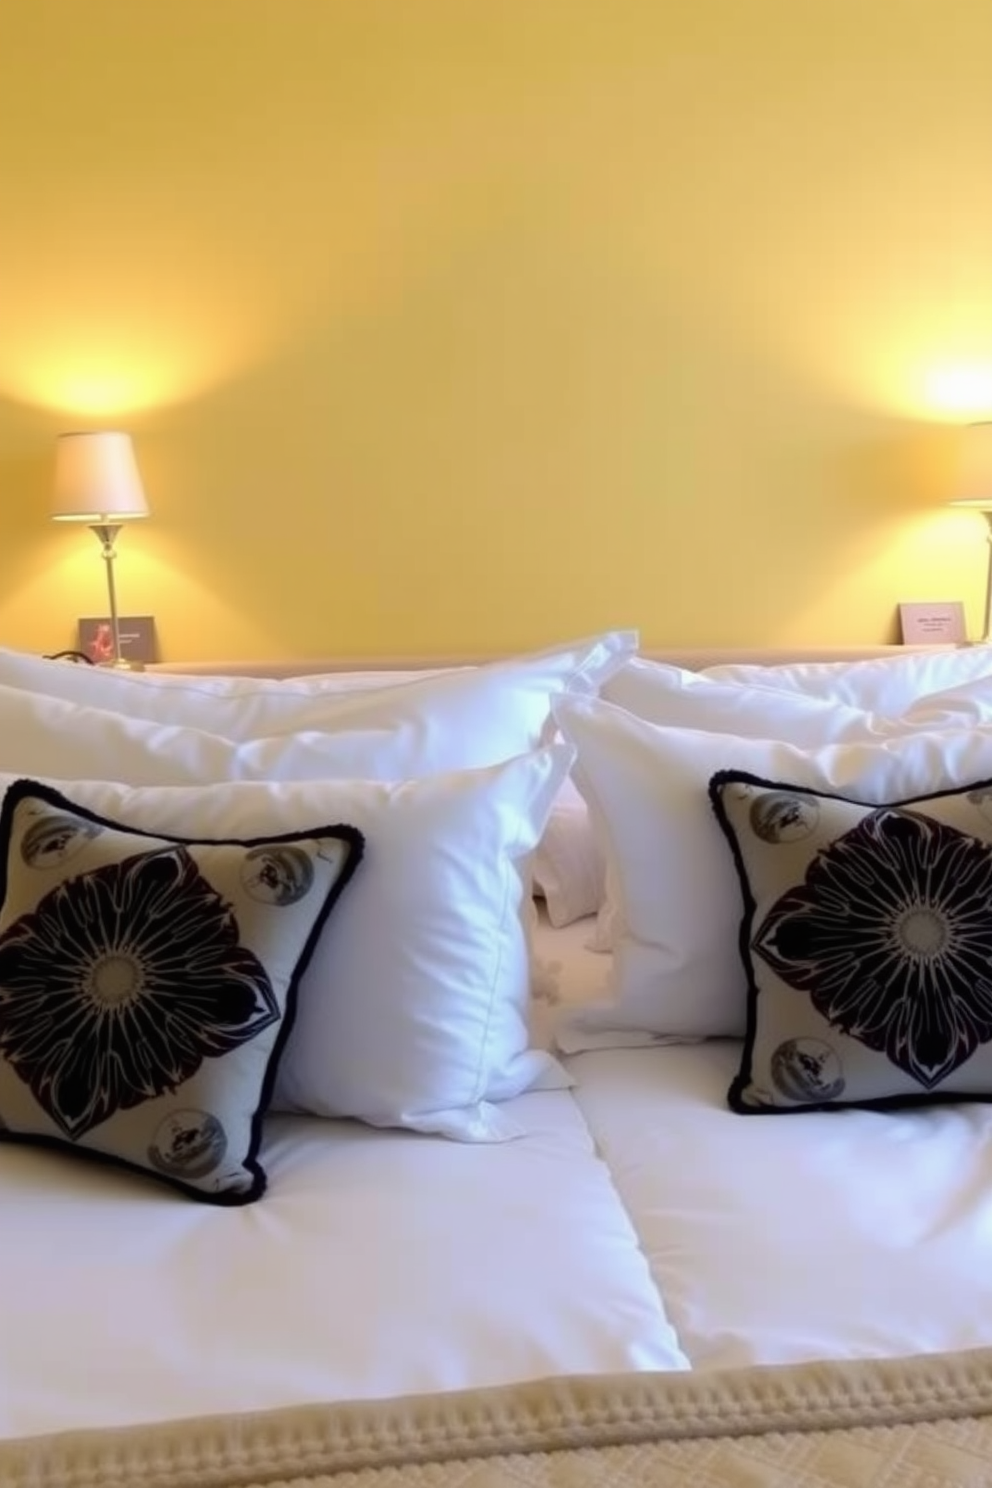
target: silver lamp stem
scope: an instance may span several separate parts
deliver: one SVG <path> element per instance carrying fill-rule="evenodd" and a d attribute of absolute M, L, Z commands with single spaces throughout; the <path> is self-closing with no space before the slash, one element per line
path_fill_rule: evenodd
<path fill-rule="evenodd" d="M 982 513 L 986 518 L 988 525 L 987 541 L 988 545 L 988 563 L 987 570 L 983 634 L 981 639 L 985 643 L 992 643 L 992 510 L 986 510 Z"/>
<path fill-rule="evenodd" d="M 113 665 L 119 667 L 124 664 L 121 654 L 120 634 L 114 575 L 114 567 L 115 553 L 114 542 L 121 524 L 101 524 L 92 524 L 92 529 L 101 543 L 107 581 L 110 619 L 114 654 Z M 992 543 L 992 533 L 990 533 L 990 543 Z"/>

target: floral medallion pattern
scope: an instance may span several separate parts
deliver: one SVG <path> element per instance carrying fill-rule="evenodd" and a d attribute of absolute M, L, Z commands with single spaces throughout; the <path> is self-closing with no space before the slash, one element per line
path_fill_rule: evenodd
<path fill-rule="evenodd" d="M 806 870 L 804 882 L 782 894 L 765 913 L 753 936 L 752 948 L 785 984 L 806 994 L 827 1023 L 884 1056 L 926 1090 L 934 1088 L 992 1038 L 992 844 L 907 808 L 884 807 L 869 811 L 856 826 L 816 852 Z"/>
<path fill-rule="evenodd" d="M 201 874 L 192 856 L 182 846 L 172 845 L 96 868 L 60 883 L 0 935 L 0 1052 L 59 1128 L 74 1141 L 112 1116 L 177 1088 L 193 1076 L 206 1058 L 222 1055 L 248 1042 L 279 1019 L 280 1008 L 263 965 L 240 941 L 236 914 Z"/>

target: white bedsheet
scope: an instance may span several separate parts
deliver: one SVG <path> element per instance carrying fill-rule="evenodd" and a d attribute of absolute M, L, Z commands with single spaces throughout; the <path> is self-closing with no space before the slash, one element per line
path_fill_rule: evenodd
<path fill-rule="evenodd" d="M 592 1051 L 563 1060 L 575 1082 L 573 1092 L 642 1244 L 680 1344 L 695 1369 L 931 1352 L 992 1344 L 992 1105 L 936 1106 L 895 1113 L 857 1111 L 741 1116 L 728 1109 L 725 1094 L 739 1063 L 740 1043 L 729 1041 Z M 540 962 L 553 965 L 557 1013 L 603 994 L 610 959 L 587 949 L 589 921 L 558 931 L 540 925 L 535 944 Z"/>
<path fill-rule="evenodd" d="M 263 1151 L 271 1189 L 257 1205 L 227 1210 L 197 1204 L 133 1175 L 24 1147 L 0 1146 L 0 1438 L 85 1426 L 112 1426 L 345 1397 L 371 1397 L 514 1381 L 556 1373 L 686 1367 L 631 1227 L 568 1091 L 520 1096 L 512 1107 L 530 1134 L 512 1143 L 481 1146 L 303 1118 L 271 1118 Z"/>
<path fill-rule="evenodd" d="M 992 1344 L 992 1106 L 973 1104 L 881 1113 L 861 1111 L 742 1116 L 728 1110 L 724 1096 L 739 1059 L 739 1045 L 722 1041 L 696 1045 L 591 1052 L 567 1061 L 578 1083 L 573 1090 L 642 1242 L 669 1317 L 694 1368 L 902 1355 Z"/>

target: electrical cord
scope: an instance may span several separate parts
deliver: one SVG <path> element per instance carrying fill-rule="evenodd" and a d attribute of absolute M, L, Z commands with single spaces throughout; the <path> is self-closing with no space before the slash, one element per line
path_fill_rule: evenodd
<path fill-rule="evenodd" d="M 76 664 L 95 665 L 92 659 L 83 651 L 72 649 L 68 649 L 44 655 L 43 659 L 56 661 L 63 660 Z"/>

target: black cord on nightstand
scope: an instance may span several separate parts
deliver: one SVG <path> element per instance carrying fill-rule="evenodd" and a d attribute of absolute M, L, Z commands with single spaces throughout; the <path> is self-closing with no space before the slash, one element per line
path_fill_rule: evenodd
<path fill-rule="evenodd" d="M 84 652 L 72 649 L 68 649 L 44 655 L 43 659 L 56 661 L 63 660 L 78 664 L 95 665 L 91 658 Z"/>

